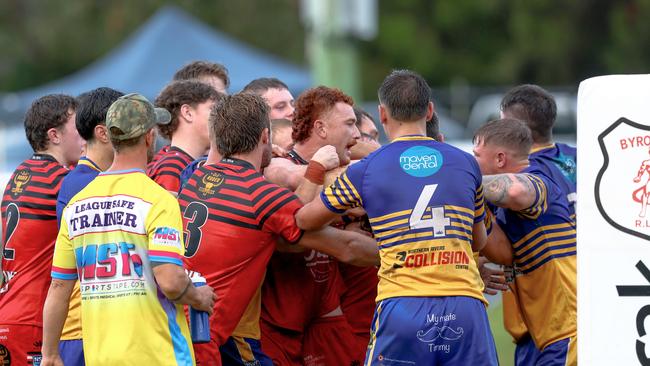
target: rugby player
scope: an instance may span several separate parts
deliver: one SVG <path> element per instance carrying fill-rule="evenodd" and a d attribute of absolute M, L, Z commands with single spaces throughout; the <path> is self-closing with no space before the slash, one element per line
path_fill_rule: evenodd
<path fill-rule="evenodd" d="M 422 77 L 410 71 L 398 70 L 387 76 L 379 90 L 380 120 L 391 143 L 382 147 L 365 159 L 353 165 L 317 198 L 302 208 L 295 218 L 302 229 L 313 229 L 325 226 L 337 216 L 352 208 L 363 207 L 369 217 L 372 230 L 378 242 L 381 260 L 377 302 L 366 359 L 366 365 L 380 365 L 388 362 L 409 364 L 466 365 L 470 364 L 497 365 L 496 351 L 488 322 L 480 277 L 471 253 L 482 248 L 486 241 L 483 194 L 479 167 L 471 156 L 454 147 L 425 137 L 426 123 L 434 113 L 429 87 Z"/>
<path fill-rule="evenodd" d="M 43 306 L 50 279 L 48 275 L 54 251 L 54 245 L 58 229 L 56 217 L 56 202 L 61 183 L 68 171 L 66 167 L 76 163 L 82 151 L 82 141 L 75 127 L 75 115 L 77 103 L 73 97 L 65 95 L 47 95 L 34 101 L 25 116 L 24 125 L 27 138 L 34 152 L 33 156 L 20 164 L 10 178 L 3 195 L 1 210 L 3 235 L 0 286 L 0 351 L 5 361 L 23 365 L 39 363 L 41 356 L 40 348 L 42 337 Z"/>
<path fill-rule="evenodd" d="M 107 171 L 102 172 L 73 198 L 64 210 L 52 266 L 52 281 L 44 308 L 43 351 L 43 365 L 61 364 L 57 345 L 68 309 L 69 298 L 76 279 L 80 280 L 84 349 L 87 364 L 154 365 L 195 365 L 194 356 L 182 303 L 212 314 L 215 296 L 210 286 L 194 287 L 183 268 L 182 222 L 177 200 L 145 175 L 144 168 L 153 155 L 156 132 L 155 125 L 169 123 L 171 115 L 165 109 L 156 108 L 140 94 L 128 94 L 115 101 L 107 111 L 106 124 L 115 153 L 113 162 Z"/>
<path fill-rule="evenodd" d="M 542 166 L 527 155 L 532 142 L 531 132 L 524 122 L 512 119 L 503 119 L 490 122 L 480 128 L 475 135 L 474 153 L 484 175 L 486 200 L 499 207 L 494 213 L 500 230 L 504 231 L 506 244 L 512 243 L 510 257 L 486 252 L 487 258 L 499 264 L 514 265 L 514 284 L 511 288 L 513 302 L 509 305 L 514 313 L 505 313 L 507 330 L 514 336 L 524 337 L 530 334 L 531 341 L 524 338 L 514 339 L 526 342 L 529 346 L 518 345 L 516 359 L 518 365 L 575 365 L 577 361 L 576 343 L 577 339 L 576 310 L 576 250 L 575 223 L 567 196 L 547 173 L 547 166 Z M 519 313 L 521 317 L 522 327 L 512 322 Z M 497 240 L 490 234 L 489 242 Z"/>
<path fill-rule="evenodd" d="M 328 253 L 350 263 L 374 265 L 378 259 L 375 241 L 365 236 L 329 228 L 324 231 L 303 233 L 295 224 L 294 214 L 301 206 L 299 199 L 289 191 L 267 182 L 259 172 L 271 161 L 268 108 L 262 98 L 254 94 L 240 93 L 227 98 L 216 107 L 211 116 L 211 147 L 225 157 L 219 161 L 209 160 L 197 170 L 179 196 L 186 232 L 186 262 L 188 269 L 200 273 L 216 291 L 218 299 L 215 305 L 215 314 L 211 322 L 212 339 L 209 344 L 194 345 L 199 365 L 217 365 L 219 353 L 224 365 L 273 365 L 271 359 L 262 352 L 260 345 L 260 288 L 267 264 L 276 246 L 277 238 Z"/>

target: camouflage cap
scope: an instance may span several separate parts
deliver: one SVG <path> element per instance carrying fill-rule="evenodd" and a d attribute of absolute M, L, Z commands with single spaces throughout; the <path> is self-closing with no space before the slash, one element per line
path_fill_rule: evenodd
<path fill-rule="evenodd" d="M 170 113 L 165 108 L 156 108 L 142 95 L 135 93 L 131 93 L 118 98 L 109 108 L 106 118 L 106 126 L 112 139 L 119 140 L 125 140 L 135 138 L 144 134 L 156 125 L 164 125 L 169 123 L 171 119 Z"/>

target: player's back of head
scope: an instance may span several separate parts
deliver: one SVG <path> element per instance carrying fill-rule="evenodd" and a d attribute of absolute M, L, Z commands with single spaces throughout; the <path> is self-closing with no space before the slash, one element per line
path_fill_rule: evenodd
<path fill-rule="evenodd" d="M 551 142 L 552 138 L 552 128 L 556 119 L 557 107 L 554 99 L 552 95 L 544 89 L 537 85 L 527 84 L 523 84 L 510 89 L 502 99 L 500 107 L 505 117 L 518 119 L 525 122 L 531 130 L 534 142 L 539 143 Z"/>
<path fill-rule="evenodd" d="M 270 128 L 269 112 L 269 108 L 264 100 L 259 95 L 248 93 L 238 93 L 230 96 L 226 96 L 215 106 L 210 116 L 210 126 L 212 138 L 216 144 L 217 151 L 224 157 L 230 157 L 234 155 L 248 153 L 252 151 L 257 147 L 264 130 Z"/>
<path fill-rule="evenodd" d="M 76 118 L 75 122 L 76 128 L 82 138 L 87 141 L 94 141 L 94 132 L 96 125 L 105 124 L 106 114 L 111 104 L 125 94 L 121 92 L 107 87 L 101 87 L 81 94 L 77 97 L 78 107 L 76 113 Z"/>
<path fill-rule="evenodd" d="M 532 133 L 528 126 L 522 121 L 510 118 L 505 118 L 487 122 L 476 131 L 473 139 L 474 143 L 481 143 L 485 145 L 491 145 L 506 148 L 510 150 L 518 156 L 528 156 L 533 143 Z"/>
<path fill-rule="evenodd" d="M 396 120 L 405 122 L 416 121 L 426 117 L 431 99 L 431 90 L 429 86 L 422 76 L 410 70 L 393 70 L 384 80 L 379 88 L 378 95 L 380 103 L 387 109 L 391 117 Z"/>

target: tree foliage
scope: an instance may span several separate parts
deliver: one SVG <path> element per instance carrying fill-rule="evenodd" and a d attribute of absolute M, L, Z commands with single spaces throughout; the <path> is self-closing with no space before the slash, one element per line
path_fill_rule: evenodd
<path fill-rule="evenodd" d="M 584 78 L 600 74 L 646 72 L 650 59 L 650 24 L 646 20 L 650 14 L 650 0 L 524 0 L 403 0 L 397 1 L 379 0 L 379 32 L 376 39 L 367 42 L 357 41 L 362 66 L 361 72 L 364 97 L 372 96 L 386 73 L 395 68 L 411 68 L 423 74 L 432 85 L 445 85 L 459 78 L 473 85 L 499 85 L 526 82 L 559 85 L 575 85 Z M 101 57 L 122 41 L 159 8 L 170 2 L 162 0 L 127 1 L 3 0 L 0 7 L 0 91 L 16 90 L 37 85 L 71 73 Z M 210 25 L 253 45 L 296 63 L 305 64 L 304 30 L 300 18 L 300 0 L 231 1 L 221 0 L 178 0 L 173 3 Z"/>

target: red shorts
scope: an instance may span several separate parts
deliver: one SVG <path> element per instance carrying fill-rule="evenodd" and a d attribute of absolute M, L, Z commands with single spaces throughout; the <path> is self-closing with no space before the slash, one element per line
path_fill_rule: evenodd
<path fill-rule="evenodd" d="M 211 341 L 207 343 L 197 344 L 193 344 L 196 362 L 196 366 L 222 366 L 221 357 L 218 344 L 212 335 Z"/>
<path fill-rule="evenodd" d="M 358 337 L 354 332 L 344 316 L 339 316 L 320 318 L 311 323 L 306 333 L 303 348 L 303 360 L 305 366 L 335 366 L 362 365 L 364 361 L 366 352 L 367 344 L 361 345 Z"/>
<path fill-rule="evenodd" d="M 260 318 L 261 344 L 263 353 L 271 358 L 275 366 L 302 366 L 302 355 L 303 333 L 297 331 L 293 331 L 277 327 Z"/>
<path fill-rule="evenodd" d="M 40 364 L 41 357 L 42 337 L 42 327 L 26 325 L 0 325 L 0 365 L 27 365 Z"/>

